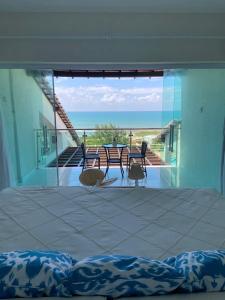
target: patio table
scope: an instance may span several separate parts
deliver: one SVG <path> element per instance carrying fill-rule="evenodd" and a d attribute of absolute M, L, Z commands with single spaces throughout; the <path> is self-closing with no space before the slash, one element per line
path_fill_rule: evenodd
<path fill-rule="evenodd" d="M 126 144 L 104 144 L 103 147 L 105 149 L 107 162 L 107 166 L 105 174 L 105 177 L 108 172 L 108 171 L 110 164 L 119 164 L 120 166 L 120 171 L 121 169 L 122 178 L 124 175 L 123 164 L 122 159 L 123 149 L 128 147 L 127 146 Z M 117 149 L 118 151 L 118 157 L 112 157 L 112 149 Z"/>

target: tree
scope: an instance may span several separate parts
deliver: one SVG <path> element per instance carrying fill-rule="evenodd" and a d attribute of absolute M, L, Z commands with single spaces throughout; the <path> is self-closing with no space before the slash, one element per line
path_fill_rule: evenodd
<path fill-rule="evenodd" d="M 122 130 L 115 126 L 111 124 L 104 124 L 102 125 L 96 125 L 95 130 L 96 128 L 96 130 L 91 137 L 90 140 L 97 145 L 112 143 L 114 139 L 118 143 L 128 144 L 129 138 L 127 132 L 124 130 Z"/>

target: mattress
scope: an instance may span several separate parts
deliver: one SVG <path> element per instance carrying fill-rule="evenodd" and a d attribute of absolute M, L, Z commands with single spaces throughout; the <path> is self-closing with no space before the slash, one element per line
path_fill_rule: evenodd
<path fill-rule="evenodd" d="M 193 294 L 179 294 L 160 296 L 141 297 L 137 297 L 121 298 L 119 299 L 126 300 L 184 300 L 182 299 L 191 300 L 224 300 L 225 294 L 225 293 L 197 293 Z M 99 297 L 89 296 L 76 296 L 74 297 L 68 298 L 56 297 L 58 298 L 51 297 L 45 298 L 47 297 L 39 298 L 35 298 L 35 300 L 69 300 L 67 299 L 76 300 L 106 300 L 106 297 L 102 297 L 98 296 Z M 18 298 L 12 298 L 9 300 L 18 300 Z"/>
<path fill-rule="evenodd" d="M 0 231 L 0 251 L 5 251 L 31 249 L 50 249 L 65 251 L 78 259 L 93 255 L 106 254 L 118 254 L 142 256 L 158 259 L 177 254 L 183 251 L 214 249 L 225 249 L 225 200 L 220 194 L 213 190 L 173 189 L 123 188 L 110 188 L 94 189 L 79 187 L 61 187 L 59 188 L 9 188 L 0 192 L 0 227 L 5 229 Z"/>
<path fill-rule="evenodd" d="M 92 255 L 107 254 L 118 254 L 144 256 L 156 259 L 161 259 L 184 251 L 214 249 L 225 249 L 225 200 L 220 194 L 213 190 L 128 188 L 104 188 L 100 189 L 80 187 L 58 187 L 54 188 L 9 188 L 0 192 L 0 225 L 2 229 L 0 233 L 0 251 L 22 250 L 29 249 L 47 249 L 64 251 L 79 259 Z M 224 293 L 174 295 L 151 297 L 145 297 L 144 300 L 165 299 L 177 300 L 182 299 L 224 299 Z M 76 297 L 74 298 L 88 299 L 93 297 Z M 98 300 L 105 299 L 104 297 L 94 297 Z"/>

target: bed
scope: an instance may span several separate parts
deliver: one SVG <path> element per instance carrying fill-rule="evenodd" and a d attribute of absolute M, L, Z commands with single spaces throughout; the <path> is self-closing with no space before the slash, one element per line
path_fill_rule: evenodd
<path fill-rule="evenodd" d="M 138 297 L 138 300 L 215 300 L 223 300 L 224 298 L 224 293 L 219 293 L 219 292 L 217 293 L 202 293 L 184 294 L 179 294 L 160 296 L 142 297 Z M 124 296 L 123 300 L 134 300 L 137 299 L 133 297 L 125 298 Z"/>
<path fill-rule="evenodd" d="M 142 297 L 138 297 L 120 298 L 123 300 L 173 300 L 213 300 L 224 300 L 224 293 L 198 293 L 194 294 L 178 294 L 172 295 L 158 296 Z M 64 300 L 68 299 L 75 300 L 106 300 L 106 298 L 104 297 L 97 297 L 91 296 L 93 297 L 81 296 L 75 296 L 77 297 L 68 298 L 64 298 L 56 297 L 58 298 L 51 297 L 53 298 L 49 297 L 47 299 L 50 300 Z M 46 298 L 47 297 L 42 297 L 44 298 L 35 298 L 38 300 L 46 300 Z M 18 300 L 18 298 L 11 298 L 11 300 Z"/>
<path fill-rule="evenodd" d="M 56 187 L 54 188 L 9 188 L 0 192 L 0 226 L 5 229 L 0 231 L 0 252 L 6 251 L 30 249 L 51 249 L 64 251 L 79 259 L 94 255 L 105 254 L 119 254 L 149 257 L 155 259 L 162 259 L 186 251 L 196 250 L 225 249 L 225 199 L 216 191 L 209 189 L 160 189 L 136 188 L 100 188 L 102 189 L 79 187 Z M 166 296 L 159 299 L 206 299 L 213 294 L 177 295 Z M 214 294 L 214 299 L 220 299 L 223 293 Z M 158 297 L 151 297 L 150 299 L 158 299 Z"/>

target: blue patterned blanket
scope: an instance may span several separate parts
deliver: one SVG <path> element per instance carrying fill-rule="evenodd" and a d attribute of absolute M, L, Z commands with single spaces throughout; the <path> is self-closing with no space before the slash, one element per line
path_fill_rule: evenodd
<path fill-rule="evenodd" d="M 170 257 L 162 261 L 142 257 L 124 256 L 114 255 L 89 257 L 79 261 L 67 254 L 55 251 L 29 251 L 17 251 L 4 253 L 0 254 L 0 298 L 57 296 L 62 297 L 70 297 L 74 295 L 103 296 L 115 298 L 133 296 L 143 296 L 158 295 L 181 292 L 185 293 L 200 292 L 212 292 L 225 291 L 225 251 L 220 250 L 210 251 L 201 251 L 185 252 L 173 257 Z"/>

